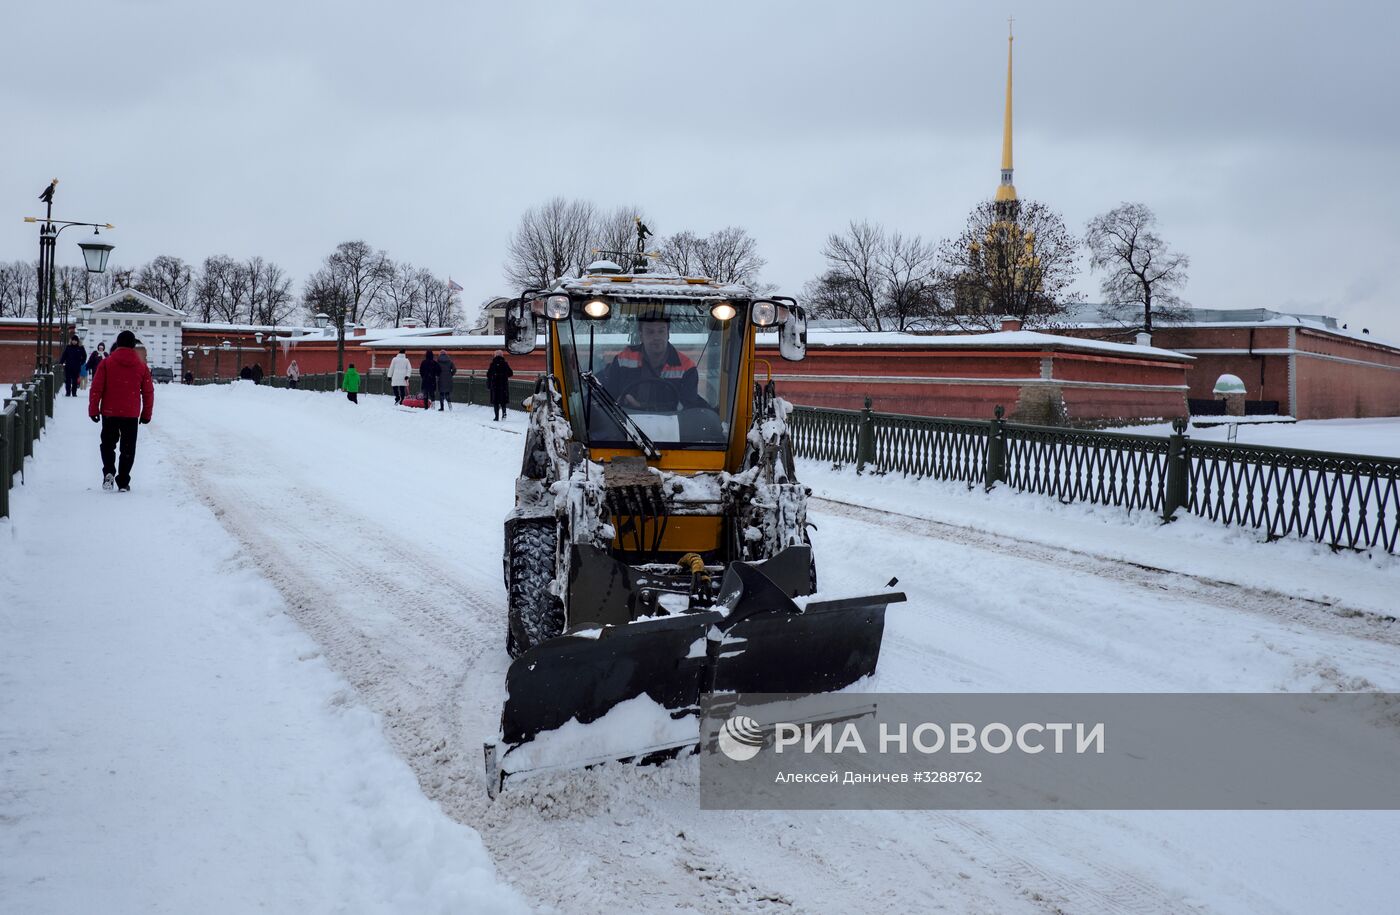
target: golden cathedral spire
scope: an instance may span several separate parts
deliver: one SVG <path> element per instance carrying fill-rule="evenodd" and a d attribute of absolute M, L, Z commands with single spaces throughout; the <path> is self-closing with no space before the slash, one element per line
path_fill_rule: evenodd
<path fill-rule="evenodd" d="M 1011 34 L 1012 19 L 1008 19 L 1008 51 L 1003 143 L 1000 180 L 994 199 L 999 204 L 1014 206 L 1018 200 L 1013 182 L 1012 129 L 1013 120 L 1012 107 L 1013 91 L 1012 74 L 1012 45 L 1015 37 Z"/>

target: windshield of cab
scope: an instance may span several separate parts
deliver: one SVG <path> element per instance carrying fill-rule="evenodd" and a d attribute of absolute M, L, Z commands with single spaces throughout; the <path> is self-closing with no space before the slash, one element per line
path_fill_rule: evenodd
<path fill-rule="evenodd" d="M 595 446 L 637 447 L 604 401 L 609 399 L 659 447 L 726 448 L 734 409 L 744 331 L 742 316 L 721 321 L 712 316 L 709 303 L 615 301 L 607 317 L 593 320 L 574 313 L 556 323 L 562 361 L 558 371 L 564 381 L 568 410 L 577 437 Z M 599 384 L 591 386 L 583 380 L 590 371 Z"/>

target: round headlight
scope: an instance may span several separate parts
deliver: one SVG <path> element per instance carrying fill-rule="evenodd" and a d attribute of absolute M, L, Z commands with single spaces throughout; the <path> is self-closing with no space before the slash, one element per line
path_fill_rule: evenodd
<path fill-rule="evenodd" d="M 721 322 L 727 321 L 735 317 L 737 312 L 734 306 L 728 302 L 719 302 L 712 306 L 711 311 L 712 317 Z"/>
<path fill-rule="evenodd" d="M 570 314 L 570 300 L 568 296 L 564 295 L 551 295 L 546 299 L 545 308 L 545 316 L 552 320 L 557 320 L 565 318 Z"/>
<path fill-rule="evenodd" d="M 751 313 L 752 322 L 757 326 L 764 327 L 772 326 L 777 321 L 777 306 L 772 301 L 760 300 L 753 303 Z"/>
<path fill-rule="evenodd" d="M 599 298 L 590 299 L 583 307 L 583 311 L 590 318 L 598 319 L 605 318 L 610 312 L 610 305 L 606 300 Z"/>

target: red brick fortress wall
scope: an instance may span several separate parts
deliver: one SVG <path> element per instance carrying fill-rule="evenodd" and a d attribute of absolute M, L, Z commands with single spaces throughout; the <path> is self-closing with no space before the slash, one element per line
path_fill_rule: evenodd
<path fill-rule="evenodd" d="M 1293 414 L 1300 419 L 1390 416 L 1400 416 L 1400 351 L 1383 344 L 1373 344 L 1348 337 L 1341 337 L 1305 328 L 1295 330 L 1293 364 L 1296 401 Z"/>
<path fill-rule="evenodd" d="M 830 345 L 809 347 L 806 360 L 795 363 L 783 361 L 774 347 L 760 347 L 759 356 L 769 364 L 781 395 L 795 404 L 860 409 L 868 396 L 878 412 L 988 419 L 1000 404 L 1009 416 L 1029 422 L 1064 421 L 1094 423 L 1186 416 L 1186 361 L 1020 348 L 980 347 L 964 349 Z M 765 380 L 768 367 L 761 361 L 756 368 L 756 380 Z"/>

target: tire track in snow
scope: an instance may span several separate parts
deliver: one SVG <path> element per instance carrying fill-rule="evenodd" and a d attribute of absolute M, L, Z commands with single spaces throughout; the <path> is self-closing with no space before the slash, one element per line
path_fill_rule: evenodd
<path fill-rule="evenodd" d="M 239 459 L 248 442 L 206 423 L 198 439 L 170 434 L 172 462 L 285 599 L 290 614 L 323 648 L 326 658 L 385 721 L 386 735 L 416 773 L 423 791 L 453 817 L 479 830 L 503 876 L 539 903 L 571 911 L 610 911 L 621 905 L 641 911 L 681 905 L 701 912 L 794 910 L 785 893 L 764 888 L 750 864 L 651 826 L 639 830 L 647 815 L 645 796 L 628 798 L 632 822 L 601 830 L 592 816 L 564 823 L 554 836 L 540 822 L 541 809 L 559 806 L 556 796 L 517 793 L 508 796 L 518 803 L 492 804 L 486 799 L 480 742 L 496 732 L 506 664 L 501 625 L 489 625 L 503 616 L 503 594 L 482 595 L 456 571 L 415 554 L 404 575 L 383 572 L 405 567 L 404 557 L 393 550 L 388 532 L 343 543 L 344 531 L 378 529 L 377 523 L 297 481 L 271 495 L 255 475 L 243 481 L 215 467 L 251 466 Z M 648 846 L 668 853 L 624 882 L 627 892 L 618 892 L 617 875 L 636 872 L 638 862 L 625 853 L 644 836 Z M 659 768 L 641 773 L 655 799 L 674 794 L 674 781 Z M 617 785 L 595 785 L 600 791 L 569 802 L 592 814 L 601 796 L 618 792 Z M 371 595 L 374 611 L 362 600 L 343 607 L 344 598 Z M 575 793 L 569 779 L 563 779 L 563 792 Z"/>

